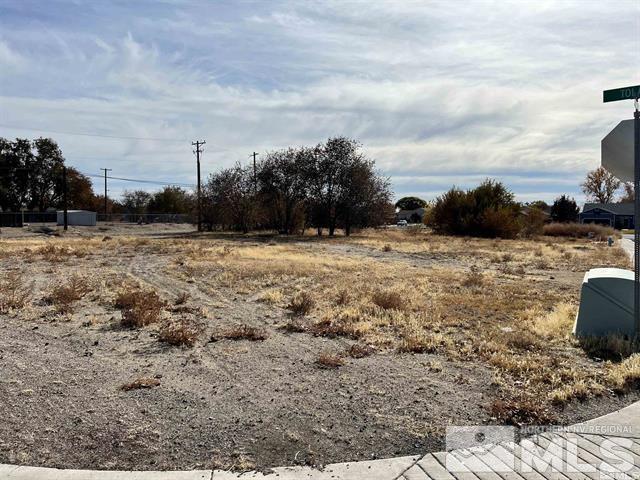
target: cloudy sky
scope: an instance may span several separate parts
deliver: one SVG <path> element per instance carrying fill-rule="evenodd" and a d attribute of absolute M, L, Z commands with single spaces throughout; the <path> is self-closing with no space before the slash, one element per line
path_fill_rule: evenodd
<path fill-rule="evenodd" d="M 467 188 L 490 176 L 503 180 L 522 200 L 551 199 L 564 192 L 583 200 L 578 186 L 587 171 L 599 165 L 601 138 L 622 119 L 632 117 L 632 102 L 601 103 L 603 89 L 640 84 L 640 0 L 594 1 L 431 1 L 403 0 L 124 1 L 0 0 L 0 137 L 51 136 L 58 141 L 69 163 L 85 173 L 98 174 L 101 167 L 113 168 L 112 176 L 193 184 L 196 164 L 190 143 L 198 138 L 207 142 L 202 164 L 204 173 L 249 160 L 251 151 L 261 152 L 289 145 L 311 145 L 336 134 L 358 138 L 384 174 L 390 177 L 397 197 L 409 194 L 431 199 L 453 184 Z M 110 187 L 113 196 L 141 184 L 112 181 Z"/>

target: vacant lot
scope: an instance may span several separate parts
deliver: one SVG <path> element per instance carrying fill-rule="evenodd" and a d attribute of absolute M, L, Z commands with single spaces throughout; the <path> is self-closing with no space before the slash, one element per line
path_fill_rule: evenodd
<path fill-rule="evenodd" d="M 64 237 L 2 232 L 0 252 L 0 462 L 83 468 L 183 469 L 199 466 L 241 469 L 301 463 L 315 464 L 417 453 L 440 448 L 446 424 L 574 422 L 612 410 L 637 398 L 640 363 L 637 356 L 605 360 L 587 354 L 570 336 L 583 273 L 594 266 L 629 266 L 622 250 L 589 240 L 547 239 L 514 241 L 449 238 L 416 231 L 370 231 L 346 238 L 201 235 L 173 230 L 105 228 L 70 232 Z"/>

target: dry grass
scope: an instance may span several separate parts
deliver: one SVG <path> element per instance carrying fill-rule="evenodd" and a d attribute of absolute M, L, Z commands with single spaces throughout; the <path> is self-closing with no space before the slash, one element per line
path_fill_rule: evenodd
<path fill-rule="evenodd" d="M 127 391 L 139 389 L 149 389 L 160 385 L 160 381 L 155 378 L 145 377 L 141 377 L 130 382 L 124 384 L 119 388 L 123 391 Z"/>
<path fill-rule="evenodd" d="M 180 318 L 178 319 L 173 319 L 163 324 L 159 331 L 159 340 L 171 345 L 180 346 L 193 347 L 196 343 L 203 330 L 193 321 L 186 318 Z"/>
<path fill-rule="evenodd" d="M 306 315 L 310 313 L 314 307 L 316 302 L 311 295 L 307 292 L 298 292 L 291 300 L 291 301 L 287 307 L 294 315 L 298 316 L 302 316 Z"/>
<path fill-rule="evenodd" d="M 346 355 L 353 358 L 364 358 L 371 355 L 375 353 L 376 349 L 369 345 L 359 343 L 355 343 L 346 349 Z"/>
<path fill-rule="evenodd" d="M 116 308 L 121 309 L 122 317 L 121 322 L 123 326 L 130 328 L 140 328 L 159 321 L 166 304 L 154 291 L 138 289 L 122 291 L 117 297 L 115 303 Z"/>
<path fill-rule="evenodd" d="M 33 284 L 27 284 L 24 280 L 20 272 L 14 271 L 6 273 L 0 282 L 0 313 L 6 313 L 12 310 L 20 309 L 26 306 L 29 302 L 31 298 L 33 289 Z"/>
<path fill-rule="evenodd" d="M 583 272 L 595 266 L 629 266 L 623 250 L 594 240 L 566 237 L 519 240 L 497 240 L 443 237 L 422 229 L 409 233 L 396 229 L 387 231 L 364 231 L 349 238 L 328 242 L 322 240 L 255 242 L 248 238 L 240 242 L 200 239 L 145 240 L 118 237 L 108 242 L 68 239 L 50 239 L 25 242 L 0 241 L 0 257 L 59 261 L 63 264 L 50 266 L 55 270 L 67 268 L 61 260 L 70 256 L 82 256 L 101 249 L 126 258 L 143 252 L 151 259 L 168 258 L 165 273 L 177 282 L 189 282 L 221 304 L 232 301 L 265 302 L 255 308 L 279 313 L 285 319 L 281 308 L 289 308 L 294 314 L 282 330 L 304 334 L 350 338 L 358 341 L 341 354 L 355 359 L 381 352 L 388 355 L 398 352 L 433 355 L 428 361 L 469 362 L 495 376 L 495 396 L 501 400 L 489 408 L 500 421 L 515 423 L 545 419 L 553 407 L 615 389 L 623 392 L 637 383 L 637 360 L 626 359 L 618 363 L 592 361 L 570 336 Z M 165 303 L 154 293 L 137 286 L 117 296 L 116 303 L 122 311 L 124 325 L 141 326 L 161 320 Z M 215 333 L 211 340 L 265 340 L 268 331 L 248 325 L 235 325 Z M 614 340 L 604 345 L 582 345 L 589 355 L 620 361 L 628 352 L 605 355 L 601 352 L 623 350 Z M 178 298 L 170 312 L 191 313 L 192 302 L 175 290 L 171 298 Z M 106 293 L 102 302 L 112 305 L 111 293 Z"/>
<path fill-rule="evenodd" d="M 72 276 L 67 283 L 56 285 L 45 299 L 46 302 L 53 305 L 58 313 L 67 314 L 73 312 L 75 303 L 81 299 L 93 289 L 89 281 L 85 278 L 77 276 Z"/>
<path fill-rule="evenodd" d="M 319 367 L 327 369 L 336 369 L 345 364 L 344 359 L 339 354 L 335 354 L 330 352 L 321 352 L 316 362 Z"/>
<path fill-rule="evenodd" d="M 493 402 L 490 407 L 490 414 L 500 422 L 505 424 L 517 426 L 526 425 L 546 425 L 554 422 L 555 418 L 553 414 L 543 403 L 528 399 L 514 399 L 506 400 L 500 399 Z"/>
<path fill-rule="evenodd" d="M 174 302 L 174 305 L 178 306 L 184 304 L 188 301 L 190 296 L 188 292 L 182 292 L 179 293 Z"/>
<path fill-rule="evenodd" d="M 605 240 L 610 236 L 615 237 L 620 235 L 612 228 L 600 225 L 592 224 L 566 223 L 551 223 L 544 225 L 543 229 L 544 235 L 551 236 L 555 236 L 579 238 L 583 238 L 592 237 L 598 240 Z"/>
<path fill-rule="evenodd" d="M 213 335 L 210 340 L 214 342 L 222 339 L 230 340 L 236 340 L 263 341 L 268 338 L 268 334 L 265 330 L 245 324 L 239 324 L 231 327 Z"/>
<path fill-rule="evenodd" d="M 623 393 L 631 389 L 635 389 L 640 387 L 640 353 L 636 353 L 619 363 L 611 365 L 608 372 L 608 380 L 611 387 L 618 393 Z"/>
<path fill-rule="evenodd" d="M 279 289 L 268 289 L 259 295 L 258 299 L 263 302 L 274 305 L 282 303 L 284 296 L 283 292 Z"/>
<path fill-rule="evenodd" d="M 383 309 L 388 310 L 401 310 L 405 308 L 407 301 L 403 297 L 400 291 L 390 290 L 376 290 L 372 295 L 372 302 L 376 305 Z"/>

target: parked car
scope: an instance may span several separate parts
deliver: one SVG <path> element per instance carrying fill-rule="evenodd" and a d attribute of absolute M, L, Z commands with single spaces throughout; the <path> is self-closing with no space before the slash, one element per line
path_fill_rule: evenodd
<path fill-rule="evenodd" d="M 398 227 L 405 227 L 409 224 L 408 223 L 407 221 L 403 219 L 398 221 L 397 224 Z"/>

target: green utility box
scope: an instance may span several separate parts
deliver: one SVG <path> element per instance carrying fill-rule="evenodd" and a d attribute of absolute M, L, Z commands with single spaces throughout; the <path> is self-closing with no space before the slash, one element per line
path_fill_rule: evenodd
<path fill-rule="evenodd" d="M 588 271 L 585 275 L 582 284 L 580 304 L 576 318 L 573 333 L 578 337 L 591 336 L 603 336 L 611 334 L 616 334 L 630 337 L 634 336 L 634 319 L 633 315 L 634 303 L 634 271 L 615 268 L 597 268 Z"/>

